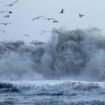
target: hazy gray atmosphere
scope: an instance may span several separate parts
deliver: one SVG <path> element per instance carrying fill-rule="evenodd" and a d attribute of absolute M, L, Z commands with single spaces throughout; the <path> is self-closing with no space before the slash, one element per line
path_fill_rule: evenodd
<path fill-rule="evenodd" d="M 105 0 L 0 0 L 0 105 L 105 105 L 105 20 L 105 16 L 104 12 L 105 8 Z"/>
<path fill-rule="evenodd" d="M 14 2 L 14 0 L 0 0 L 0 9 L 1 11 L 6 10 L 11 11 L 13 12 L 9 18 L 5 18 L 3 17 L 7 14 L 5 13 L 0 13 L 0 23 L 5 22 L 11 22 L 11 24 L 6 25 L 8 26 L 2 26 L 4 25 L 0 24 L 0 29 L 1 29 L 7 32 L 4 35 L 4 33 L 0 31 L 0 40 L 11 40 L 15 39 L 24 40 L 28 41 L 35 40 L 47 41 L 49 38 L 51 34 L 49 32 L 44 35 L 40 35 L 40 30 L 44 30 L 51 31 L 53 27 L 54 29 L 55 27 L 59 28 L 64 27 L 67 29 L 84 28 L 97 27 L 103 31 L 104 34 L 105 32 L 105 17 L 104 12 L 105 8 L 104 3 L 105 5 L 105 0 L 19 0 L 13 7 L 4 6 L 10 3 Z M 52 17 L 58 20 L 60 22 L 55 24 L 54 24 L 51 22 L 41 19 L 38 21 L 31 21 L 32 17 L 33 18 L 39 16 L 45 16 L 43 17 L 48 18 Z M 82 18 L 79 18 L 78 15 L 80 13 L 86 15 Z M 63 7 L 64 11 L 64 14 L 60 14 L 60 12 Z M 25 36 L 27 33 L 29 36 L 30 37 Z"/>

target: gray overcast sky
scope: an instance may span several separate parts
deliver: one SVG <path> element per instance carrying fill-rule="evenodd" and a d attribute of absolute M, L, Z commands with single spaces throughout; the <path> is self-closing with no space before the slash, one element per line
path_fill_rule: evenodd
<path fill-rule="evenodd" d="M 66 29 L 85 28 L 96 27 L 100 28 L 105 34 L 105 16 L 104 12 L 105 8 L 105 0 L 19 0 L 19 2 L 12 7 L 3 6 L 9 3 L 16 1 L 14 0 L 0 0 L 0 10 L 12 10 L 13 12 L 13 13 L 9 19 L 4 19 L 3 16 L 5 15 L 1 14 L 0 15 L 0 23 L 5 22 L 12 22 L 12 24 L 7 25 L 9 26 L 4 26 L 0 25 L 0 29 L 6 30 L 7 32 L 7 34 L 0 32 L 0 40 L 4 40 L 17 39 L 21 40 L 23 39 L 27 41 L 36 40 L 38 40 L 45 41 L 49 39 L 50 33 L 45 34 L 47 35 L 42 35 L 42 36 L 39 34 L 40 30 L 45 30 L 50 31 L 52 28 L 57 27 L 55 28 L 65 27 Z M 41 15 L 45 17 L 53 17 L 59 20 L 59 22 L 58 24 L 54 24 L 50 22 L 44 20 L 37 21 L 33 21 L 32 23 L 31 19 L 34 17 L 40 16 Z M 81 18 L 78 17 L 78 13 L 82 13 L 85 14 L 85 17 Z M 62 14 L 58 14 L 63 7 L 65 13 L 61 15 Z M 25 34 L 29 34 L 31 36 L 29 37 L 22 36 Z"/>

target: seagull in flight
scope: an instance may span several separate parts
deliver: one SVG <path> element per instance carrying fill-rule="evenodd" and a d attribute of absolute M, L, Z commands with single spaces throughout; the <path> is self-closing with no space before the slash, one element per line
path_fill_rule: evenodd
<path fill-rule="evenodd" d="M 9 18 L 11 16 L 9 15 L 5 15 L 4 18 Z"/>
<path fill-rule="evenodd" d="M 0 30 L 1 32 L 5 33 L 7 32 L 1 29 Z"/>
<path fill-rule="evenodd" d="M 12 23 L 10 22 L 6 23 L 0 23 L 1 24 L 6 26 L 7 25 Z"/>
<path fill-rule="evenodd" d="M 53 20 L 53 23 L 58 23 L 60 21 L 56 20 Z"/>
<path fill-rule="evenodd" d="M 12 11 L 7 12 L 11 14 L 12 14 Z"/>
<path fill-rule="evenodd" d="M 60 13 L 62 13 L 60 14 L 64 13 L 64 9 L 62 9 Z"/>
<path fill-rule="evenodd" d="M 53 18 L 43 18 L 49 21 L 50 20 L 54 21 L 52 22 L 54 23 L 58 23 L 59 21 Z"/>
<path fill-rule="evenodd" d="M 32 21 L 40 19 L 40 18 L 44 16 L 39 16 L 34 18 L 33 17 Z"/>
<path fill-rule="evenodd" d="M 44 18 L 45 21 L 45 19 L 49 21 L 50 20 L 56 20 L 53 18 Z"/>
<path fill-rule="evenodd" d="M 6 13 L 4 12 L 11 14 L 12 14 L 12 11 L 0 11 L 0 13 Z"/>
<path fill-rule="evenodd" d="M 6 5 L 7 6 L 11 7 L 17 3 L 19 1 L 17 0 L 11 3 Z"/>
<path fill-rule="evenodd" d="M 79 13 L 79 17 L 81 18 L 86 15 Z"/>

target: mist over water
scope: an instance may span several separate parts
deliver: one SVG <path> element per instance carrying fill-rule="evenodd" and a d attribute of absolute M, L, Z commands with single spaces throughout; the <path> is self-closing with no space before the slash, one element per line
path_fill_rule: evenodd
<path fill-rule="evenodd" d="M 99 30 L 95 28 L 84 30 L 79 29 L 73 30 L 68 31 L 63 29 L 53 29 L 52 34 L 52 39 L 47 43 L 43 43 L 35 42 L 28 44 L 30 45 L 24 44 L 26 43 L 22 41 L 10 42 L 12 41 L 5 42 L 1 42 L 0 45 L 0 80 L 34 80 L 53 79 L 74 78 L 78 80 L 79 79 L 83 79 L 97 81 L 104 81 L 105 79 L 105 36 L 103 36 Z"/>

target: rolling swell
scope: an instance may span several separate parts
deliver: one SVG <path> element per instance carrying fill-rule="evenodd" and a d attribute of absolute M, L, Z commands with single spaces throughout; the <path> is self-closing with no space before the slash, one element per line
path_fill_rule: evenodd
<path fill-rule="evenodd" d="M 26 44 L 22 41 L 10 42 L 12 41 L 5 42 L 1 42 L 0 45 L 0 80 L 24 80 L 29 79 L 27 80 L 46 79 L 58 79 L 67 78 L 84 79 L 91 80 L 104 81 L 105 79 L 105 36 L 101 35 L 101 34 L 97 29 L 93 28 L 94 29 L 80 30 L 80 29 L 68 31 L 60 29 L 54 29 L 52 32 L 52 38 L 47 44 L 45 43 L 34 42 L 29 44 L 29 45 Z"/>

